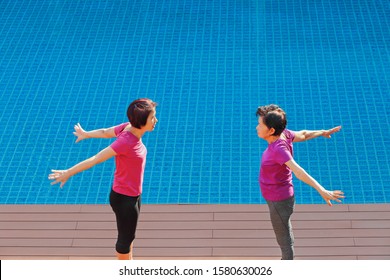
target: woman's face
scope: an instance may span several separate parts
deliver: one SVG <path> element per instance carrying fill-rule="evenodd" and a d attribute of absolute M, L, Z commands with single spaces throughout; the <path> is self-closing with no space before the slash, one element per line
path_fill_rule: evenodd
<path fill-rule="evenodd" d="M 155 107 L 150 113 L 148 117 L 147 122 L 145 126 L 145 130 L 148 131 L 153 131 L 155 127 L 156 123 L 157 125 L 158 119 L 156 117 L 156 112 Z"/>
<path fill-rule="evenodd" d="M 269 136 L 270 132 L 270 129 L 265 125 L 263 121 L 263 117 L 259 117 L 258 120 L 258 124 L 256 128 L 258 137 L 264 139 L 265 139 Z"/>

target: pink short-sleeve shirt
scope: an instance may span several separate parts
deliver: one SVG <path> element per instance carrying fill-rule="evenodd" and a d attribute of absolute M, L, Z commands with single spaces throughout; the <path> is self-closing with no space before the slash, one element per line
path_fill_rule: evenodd
<path fill-rule="evenodd" d="M 285 139 L 280 138 L 269 145 L 262 155 L 259 179 L 260 188 L 263 196 L 266 200 L 273 201 L 279 201 L 287 199 L 293 196 L 294 192 L 292 180 L 292 173 L 289 167 L 284 164 L 293 158 L 293 145 L 292 145 L 295 135 L 292 131 L 285 129 L 282 134 L 283 134 Z"/>
<path fill-rule="evenodd" d="M 111 148 L 116 152 L 115 161 L 116 167 L 114 175 L 113 190 L 118 193 L 121 194 L 135 197 L 141 195 L 146 160 L 147 150 L 141 139 L 139 139 L 129 131 L 124 131 L 125 127 L 130 123 L 124 123 L 115 127 L 114 129 L 117 139 L 111 144 Z"/>

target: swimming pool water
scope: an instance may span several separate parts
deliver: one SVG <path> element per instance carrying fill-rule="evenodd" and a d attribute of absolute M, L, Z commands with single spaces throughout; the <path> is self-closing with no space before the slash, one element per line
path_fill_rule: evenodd
<path fill-rule="evenodd" d="M 390 124 L 388 112 L 390 108 L 390 5 L 388 1 L 351 0 L 347 1 L 320 0 L 240 1 L 233 0 L 197 1 L 170 0 L 152 1 L 88 0 L 78 1 L 22 0 L 0 2 L 0 99 L 1 109 L 0 204 L 46 204 L 107 203 L 114 167 L 113 159 L 72 178 L 63 189 L 51 185 L 47 177 L 51 169 L 65 169 L 105 148 L 112 140 L 93 139 L 74 144 L 73 127 L 78 121 L 87 130 L 111 126 L 126 121 L 126 110 L 129 103 L 138 97 L 148 97 L 158 102 L 157 115 L 159 122 L 154 132 L 145 135 L 143 140 L 148 149 L 143 198 L 143 203 L 263 203 L 257 181 L 261 154 L 267 144 L 256 137 L 256 106 L 277 103 L 287 111 L 289 129 L 319 129 L 342 125 L 342 131 L 330 139 L 318 139 L 294 145 L 296 161 L 326 188 L 344 190 L 347 197 L 343 203 L 390 203 Z M 323 203 L 319 195 L 308 186 L 294 179 L 298 203 Z"/>

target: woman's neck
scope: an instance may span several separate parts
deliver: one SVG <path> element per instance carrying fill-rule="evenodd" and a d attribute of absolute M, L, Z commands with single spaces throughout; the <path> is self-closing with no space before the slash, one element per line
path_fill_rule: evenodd
<path fill-rule="evenodd" d="M 276 136 L 270 136 L 265 140 L 269 143 L 267 144 L 271 144 L 278 140 L 280 137 L 280 135 Z"/>
<path fill-rule="evenodd" d="M 139 139 L 141 139 L 145 132 L 144 130 L 133 127 L 132 126 L 129 130 L 131 133 Z"/>

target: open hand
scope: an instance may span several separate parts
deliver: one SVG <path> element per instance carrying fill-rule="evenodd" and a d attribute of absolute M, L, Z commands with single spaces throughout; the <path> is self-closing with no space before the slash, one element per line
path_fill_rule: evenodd
<path fill-rule="evenodd" d="M 325 130 L 323 134 L 321 135 L 326 138 L 331 138 L 331 135 L 335 133 L 340 131 L 342 127 L 341 126 L 337 126 L 337 127 L 332 128 L 328 130 Z"/>
<path fill-rule="evenodd" d="M 326 201 L 329 206 L 333 206 L 332 205 L 331 201 L 333 200 L 339 203 L 343 202 L 339 199 L 344 198 L 345 198 L 344 193 L 341 191 L 340 190 L 330 191 L 325 190 L 325 191 L 321 193 L 321 195 L 325 201 Z"/>
<path fill-rule="evenodd" d="M 50 184 L 53 185 L 58 183 L 62 183 L 60 185 L 60 188 L 62 188 L 69 178 L 68 173 L 67 175 L 67 170 L 51 170 L 52 172 L 53 173 L 49 174 L 48 179 L 53 180 L 55 180 Z"/>
<path fill-rule="evenodd" d="M 74 130 L 73 134 L 77 137 L 76 142 L 77 143 L 87 138 L 86 132 L 81 126 L 78 122 L 74 127 L 75 132 Z"/>

